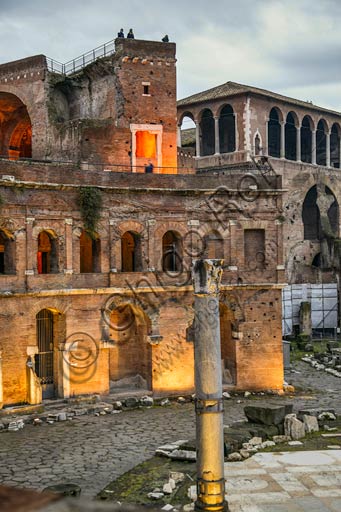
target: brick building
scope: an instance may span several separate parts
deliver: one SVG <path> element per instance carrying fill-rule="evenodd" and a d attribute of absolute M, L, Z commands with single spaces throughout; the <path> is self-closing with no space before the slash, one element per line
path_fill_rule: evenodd
<path fill-rule="evenodd" d="M 339 246 L 340 231 L 339 208 L 341 193 L 341 162 L 340 158 L 341 130 L 341 114 L 315 105 L 261 89 L 230 82 L 178 101 L 178 144 L 183 146 L 181 152 L 193 160 L 198 171 L 203 173 L 224 172 L 228 169 L 248 169 L 254 165 L 253 160 L 262 162 L 262 155 L 266 155 L 275 172 L 282 177 L 283 191 L 283 210 L 281 218 L 283 231 L 283 246 L 286 271 L 286 280 L 303 302 L 311 292 L 309 286 L 313 285 L 321 290 L 320 306 L 316 305 L 315 328 L 335 331 L 340 321 L 337 305 L 337 285 L 340 267 Z M 298 312 L 292 313 L 297 319 L 292 318 L 287 334 L 291 332 L 298 320 Z M 181 130 L 188 125 L 183 123 L 184 119 L 191 120 L 195 127 Z M 324 306 L 334 298 L 333 305 L 324 311 Z M 299 308 L 299 303 L 293 306 Z"/>
<path fill-rule="evenodd" d="M 174 44 L 122 39 L 117 39 L 114 44 L 104 45 L 94 57 L 88 54 L 66 64 L 57 63 L 43 56 L 32 57 L 0 66 L 0 305 L 0 404 L 39 403 L 43 397 L 65 397 L 90 393 L 108 393 L 111 386 L 120 386 L 133 378 L 144 388 L 158 394 L 193 391 L 193 291 L 190 278 L 191 260 L 199 256 L 223 258 L 225 262 L 220 301 L 223 376 L 225 385 L 240 389 L 281 389 L 283 381 L 281 326 L 281 291 L 284 274 L 282 251 L 282 179 L 273 172 L 256 169 L 246 174 L 237 170 L 220 174 L 196 174 L 193 168 L 177 169 L 176 126 L 176 73 Z M 143 173 L 146 163 L 154 164 L 154 174 Z"/>

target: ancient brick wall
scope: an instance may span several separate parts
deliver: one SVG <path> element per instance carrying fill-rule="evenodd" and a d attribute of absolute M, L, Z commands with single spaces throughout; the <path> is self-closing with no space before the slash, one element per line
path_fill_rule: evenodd
<path fill-rule="evenodd" d="M 224 302 L 227 316 L 231 324 L 224 334 L 224 356 L 228 361 L 227 367 L 234 368 L 233 385 L 242 388 L 261 385 L 257 375 L 259 368 L 277 368 L 268 381 L 264 369 L 263 387 L 281 387 L 282 377 L 271 355 L 274 344 L 281 352 L 281 337 L 273 337 L 281 325 L 279 309 L 274 309 L 269 325 L 257 310 L 257 326 L 243 312 L 245 299 L 251 294 L 264 293 L 267 298 L 261 306 L 256 297 L 255 304 L 265 312 L 269 302 L 279 299 L 283 276 L 279 233 L 281 228 L 276 221 L 277 211 L 281 204 L 281 194 L 276 192 L 276 180 L 250 202 L 239 195 L 237 187 L 241 177 L 236 173 L 224 176 L 154 175 L 84 171 L 74 168 L 44 164 L 25 164 L 17 162 L 0 162 L 0 170 L 15 177 L 15 181 L 1 180 L 0 193 L 5 202 L 1 211 L 1 228 L 12 235 L 15 246 L 15 274 L 0 274 L 1 309 L 4 313 L 0 318 L 5 403 L 24 402 L 27 392 L 26 363 L 29 355 L 35 356 L 37 349 L 36 314 L 43 309 L 48 309 L 60 319 L 54 344 L 55 393 L 59 396 L 95 392 L 106 393 L 109 389 L 109 380 L 118 380 L 126 375 L 118 370 L 120 363 L 115 355 L 120 347 L 126 354 L 122 360 L 128 374 L 143 373 L 149 388 L 158 393 L 191 391 L 193 387 L 193 340 L 188 339 L 188 330 L 193 321 L 190 269 L 192 258 L 203 254 L 205 237 L 213 232 L 226 261 L 221 288 L 236 297 Z M 101 245 L 100 270 L 92 273 L 80 273 L 80 235 L 85 226 L 79 210 L 78 195 L 81 184 L 100 187 L 103 203 L 100 221 L 96 229 Z M 105 312 L 126 303 L 133 304 L 138 320 L 127 341 L 119 338 Z M 252 269 L 244 262 L 245 232 L 249 229 L 264 229 L 265 235 L 264 267 Z M 122 237 L 127 230 L 141 237 L 141 268 L 136 272 L 122 272 Z M 38 274 L 37 254 L 39 233 L 43 231 L 49 232 L 55 242 L 57 266 L 55 273 Z M 163 235 L 169 231 L 178 233 L 183 264 L 179 271 L 163 271 Z M 79 347 L 67 340 L 78 333 L 88 334 L 94 341 L 96 360 L 84 369 L 76 365 Z M 254 376 L 246 383 L 239 369 L 245 365 L 254 368 Z M 266 363 L 258 353 L 260 349 L 259 336 L 271 361 Z M 222 187 L 220 202 L 216 203 L 216 192 Z M 229 204 L 229 209 L 218 209 L 219 204 Z M 75 360 L 69 361 L 70 350 Z"/>

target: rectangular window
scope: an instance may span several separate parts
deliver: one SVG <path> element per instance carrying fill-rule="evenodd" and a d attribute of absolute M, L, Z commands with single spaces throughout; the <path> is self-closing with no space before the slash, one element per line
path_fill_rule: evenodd
<path fill-rule="evenodd" d="M 144 85 L 143 88 L 143 92 L 144 90 L 143 94 L 145 95 L 149 95 L 149 85 Z"/>
<path fill-rule="evenodd" d="M 265 268 L 265 229 L 245 229 L 244 232 L 244 262 L 246 270 L 257 270 Z"/>

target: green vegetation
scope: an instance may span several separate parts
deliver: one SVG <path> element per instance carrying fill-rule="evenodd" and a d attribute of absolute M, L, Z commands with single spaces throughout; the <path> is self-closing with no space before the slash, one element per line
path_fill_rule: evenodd
<path fill-rule="evenodd" d="M 93 238 L 95 238 L 95 232 L 96 232 L 101 215 L 102 205 L 102 195 L 99 189 L 94 187 L 81 187 L 79 193 L 78 203 L 85 228 L 89 235 Z"/>

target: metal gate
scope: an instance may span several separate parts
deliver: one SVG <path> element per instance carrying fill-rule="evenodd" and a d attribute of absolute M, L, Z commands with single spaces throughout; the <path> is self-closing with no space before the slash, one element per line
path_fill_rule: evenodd
<path fill-rule="evenodd" d="M 53 363 L 53 342 L 54 338 L 53 329 L 53 313 L 45 308 L 36 315 L 38 353 L 35 357 L 35 371 L 40 380 L 42 387 L 42 395 L 43 399 L 54 397 L 54 386 Z"/>

